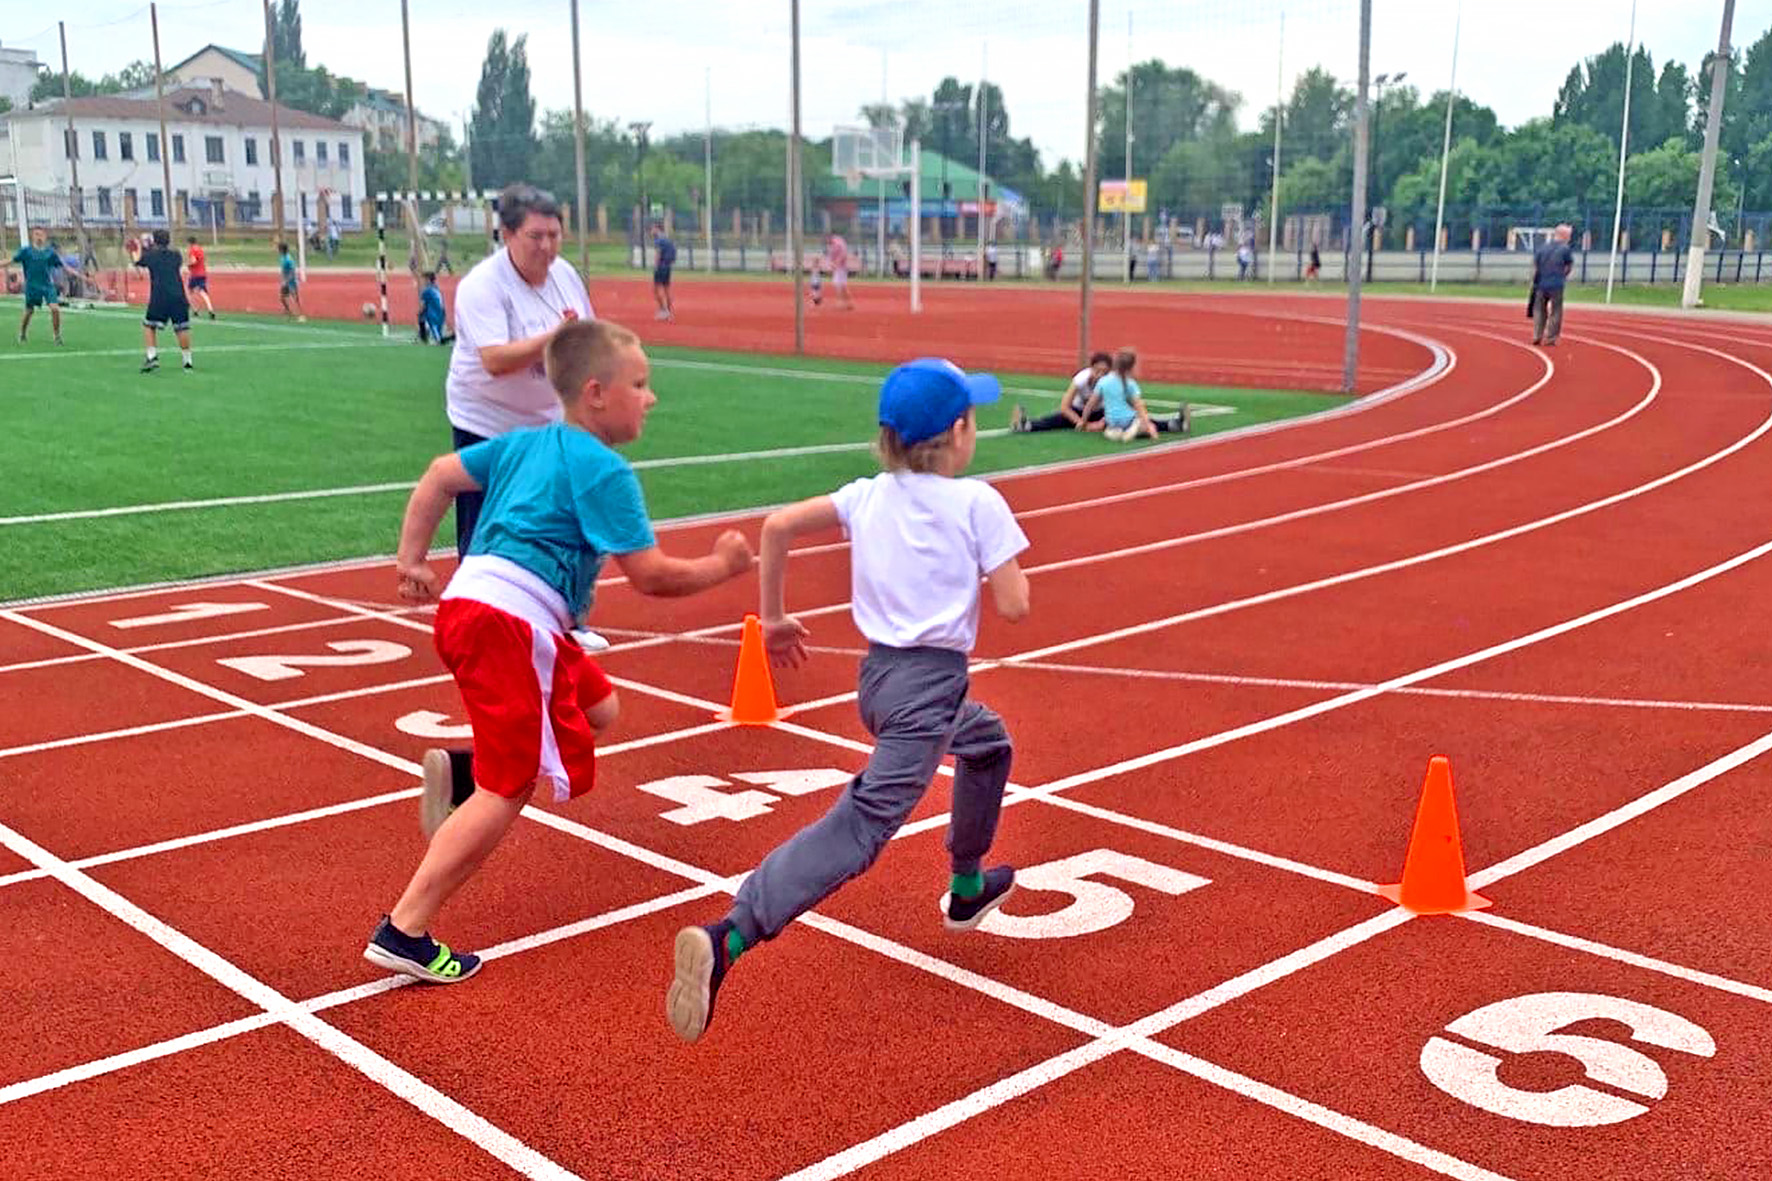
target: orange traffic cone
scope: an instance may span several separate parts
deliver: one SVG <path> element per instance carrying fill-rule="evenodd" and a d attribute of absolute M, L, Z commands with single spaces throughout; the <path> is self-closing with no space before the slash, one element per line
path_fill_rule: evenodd
<path fill-rule="evenodd" d="M 1379 886 L 1380 894 L 1419 914 L 1444 914 L 1490 907 L 1491 901 L 1468 891 L 1449 762 L 1443 755 L 1432 757 L 1418 805 L 1401 884 Z"/>
<path fill-rule="evenodd" d="M 760 621 L 755 614 L 746 614 L 744 621 L 731 705 L 715 714 L 718 719 L 743 725 L 768 725 L 786 715 L 777 708 L 769 665 L 763 642 Z"/>

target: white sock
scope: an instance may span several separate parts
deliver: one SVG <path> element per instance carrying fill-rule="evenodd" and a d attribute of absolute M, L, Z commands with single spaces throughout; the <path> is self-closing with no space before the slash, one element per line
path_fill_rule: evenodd
<path fill-rule="evenodd" d="M 157 359 L 157 348 L 153 346 L 149 346 L 146 350 L 146 359 L 150 361 Z"/>
<path fill-rule="evenodd" d="M 188 348 L 180 349 L 183 362 L 187 364 L 191 363 L 192 359 L 192 351 Z"/>

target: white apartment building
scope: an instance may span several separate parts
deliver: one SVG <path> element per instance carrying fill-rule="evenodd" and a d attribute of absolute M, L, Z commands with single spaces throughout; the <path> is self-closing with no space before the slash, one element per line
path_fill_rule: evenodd
<path fill-rule="evenodd" d="M 37 58 L 35 52 L 29 49 L 7 48 L 0 46 L 0 97 L 8 98 L 13 108 L 21 108 L 27 105 L 30 94 L 37 81 L 42 64 Z M 0 162 L 0 168 L 5 168 L 5 162 Z"/>
<path fill-rule="evenodd" d="M 372 146 L 386 150 L 405 151 L 407 124 L 404 100 L 392 92 L 372 88 L 342 116 L 343 122 L 362 129 L 372 136 Z M 447 129 L 445 123 L 417 112 L 414 118 L 417 145 L 421 150 L 434 147 Z"/>
<path fill-rule="evenodd" d="M 0 171 L 15 170 L 28 191 L 65 194 L 73 189 L 73 165 L 78 162 L 83 218 L 94 224 L 121 223 L 129 201 L 138 225 L 167 225 L 170 210 L 186 225 L 272 224 L 271 200 L 275 189 L 271 151 L 271 105 L 258 97 L 227 89 L 214 80 L 205 87 L 185 86 L 166 94 L 166 144 L 162 144 L 155 98 L 99 96 L 38 104 L 34 109 L 0 115 L 6 134 L 0 141 Z M 321 195 L 326 195 L 329 214 L 347 228 L 363 226 L 365 189 L 363 130 L 281 105 L 277 108 L 286 225 L 319 224 Z M 162 160 L 170 164 L 172 192 L 167 194 Z"/>

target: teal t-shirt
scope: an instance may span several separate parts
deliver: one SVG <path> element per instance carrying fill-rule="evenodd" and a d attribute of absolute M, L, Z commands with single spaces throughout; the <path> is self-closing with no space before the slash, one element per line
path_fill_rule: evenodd
<path fill-rule="evenodd" d="M 1136 420 L 1136 415 L 1130 399 L 1141 397 L 1141 391 L 1136 380 L 1124 378 L 1119 374 L 1111 372 L 1099 380 L 1095 388 L 1103 401 L 1104 416 L 1109 427 L 1122 429 Z"/>
<path fill-rule="evenodd" d="M 486 491 L 469 552 L 504 558 L 532 572 L 560 594 L 575 620 L 583 619 L 591 607 L 596 579 L 607 557 L 650 549 L 656 542 L 636 475 L 625 459 L 593 435 L 563 422 L 517 430 L 464 448 L 458 454 L 469 476 Z"/>
<path fill-rule="evenodd" d="M 45 288 L 54 287 L 50 270 L 62 267 L 62 261 L 54 250 L 47 248 L 40 249 L 30 246 L 22 246 L 13 257 L 13 261 L 21 265 L 26 285 L 30 287 Z"/>

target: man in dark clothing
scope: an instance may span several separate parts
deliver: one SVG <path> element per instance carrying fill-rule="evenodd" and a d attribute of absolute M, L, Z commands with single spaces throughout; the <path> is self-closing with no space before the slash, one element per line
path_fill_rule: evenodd
<path fill-rule="evenodd" d="M 1573 269 L 1573 251 L 1569 244 L 1572 230 L 1568 224 L 1557 226 L 1551 239 L 1536 251 L 1534 280 L 1536 295 L 1533 314 L 1534 332 L 1533 343 L 1555 346 L 1560 335 L 1566 279 Z"/>
<path fill-rule="evenodd" d="M 171 247 L 168 230 L 154 230 L 152 245 L 137 258 L 135 265 L 149 272 L 150 292 L 144 321 L 145 357 L 141 371 L 146 374 L 158 369 L 157 330 L 170 325 L 175 332 L 181 351 L 184 369 L 191 370 L 193 366 L 189 332 L 190 309 L 181 276 L 182 258 L 179 252 Z"/>

